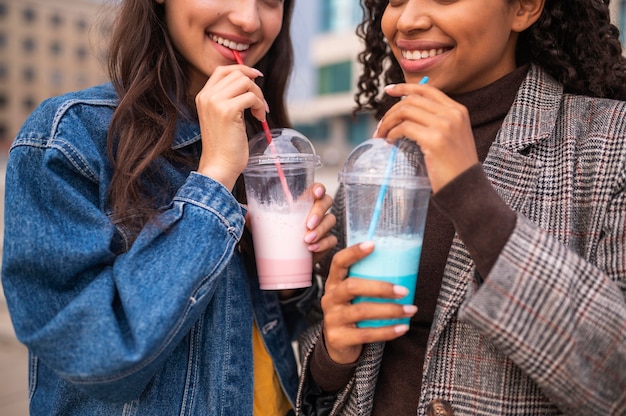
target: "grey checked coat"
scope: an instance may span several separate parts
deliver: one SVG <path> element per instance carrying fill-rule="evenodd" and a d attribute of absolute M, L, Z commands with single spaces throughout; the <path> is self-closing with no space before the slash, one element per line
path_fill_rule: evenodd
<path fill-rule="evenodd" d="M 475 267 L 462 241 L 456 235 L 449 254 L 427 350 L 418 415 L 424 415 L 426 405 L 437 397 L 451 403 L 457 415 L 626 415 L 626 102 L 563 94 L 561 85 L 536 66 L 532 66 L 484 162 L 484 170 L 499 194 L 518 215 L 516 227 L 493 268 L 481 285 L 475 277 Z M 340 394 L 333 415 L 369 415 L 384 344 L 366 345 L 365 355 L 349 385 Z M 321 330 L 317 325 L 302 338 L 303 374 L 307 371 L 313 345 Z M 299 406 L 303 380 L 301 376 Z"/>

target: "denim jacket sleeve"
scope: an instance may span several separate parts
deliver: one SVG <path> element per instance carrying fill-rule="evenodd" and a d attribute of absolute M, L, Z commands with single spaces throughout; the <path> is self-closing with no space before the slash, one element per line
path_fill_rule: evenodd
<path fill-rule="evenodd" d="M 77 132 L 88 133 L 93 127 L 76 121 L 77 111 L 72 115 L 64 115 L 51 129 L 35 128 L 36 120 L 19 135 L 10 152 L 6 178 L 5 231 L 3 254 L 3 285 L 17 335 L 32 353 L 66 380 L 73 383 L 92 396 L 116 400 L 126 400 L 138 395 L 206 308 L 243 232 L 245 210 L 223 186 L 209 178 L 193 172 L 163 186 L 179 186 L 174 197 L 154 224 L 146 226 L 128 251 L 117 256 L 111 248 L 118 232 L 104 209 L 108 183 L 104 153 L 93 137 L 76 138 Z"/>

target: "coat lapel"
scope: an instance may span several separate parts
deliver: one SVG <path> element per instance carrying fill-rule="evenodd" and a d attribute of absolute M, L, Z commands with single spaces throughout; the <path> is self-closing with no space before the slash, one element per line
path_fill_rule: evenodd
<path fill-rule="evenodd" d="M 517 96 L 483 164 L 486 174 L 501 197 L 513 210 L 522 214 L 527 213 L 530 196 L 536 193 L 537 181 L 542 164 L 532 157 L 532 148 L 553 135 L 563 88 L 537 67 L 531 66 L 527 77 L 521 86 Z M 467 294 L 470 283 L 472 291 L 477 288 L 477 282 L 474 278 L 475 267 L 463 242 L 455 235 L 448 258 L 443 278 L 436 311 L 428 345 L 424 367 L 426 372 L 433 351 L 446 327 L 453 319 Z M 537 113 L 537 103 L 541 104 Z"/>

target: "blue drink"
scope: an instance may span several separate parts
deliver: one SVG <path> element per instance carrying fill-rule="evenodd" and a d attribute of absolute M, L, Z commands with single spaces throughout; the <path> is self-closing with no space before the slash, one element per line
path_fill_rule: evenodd
<path fill-rule="evenodd" d="M 431 188 L 423 155 L 415 142 L 403 138 L 394 145 L 380 139 L 368 139 L 355 148 L 348 157 L 339 175 L 340 181 L 344 189 L 347 241 L 348 247 L 364 241 L 372 240 L 375 244 L 374 252 L 350 267 L 350 276 L 366 279 L 388 282 L 408 288 L 409 293 L 403 299 L 388 299 L 361 297 L 353 298 L 353 303 L 365 302 L 410 305 L 414 300 L 425 222 L 431 192 Z M 410 318 L 377 319 L 358 322 L 357 327 L 377 327 L 410 323 Z"/>
<path fill-rule="evenodd" d="M 353 303 L 367 302 L 392 303 L 407 305 L 412 304 L 414 300 L 418 269 L 422 245 L 422 235 L 409 239 L 389 236 L 375 239 L 375 249 L 369 256 L 354 264 L 350 269 L 350 276 L 366 279 L 384 281 L 403 286 L 409 290 L 408 294 L 400 299 L 389 299 L 365 297 L 354 298 Z M 367 320 L 356 323 L 358 327 L 377 327 L 401 324 L 409 324 L 410 318 L 396 319 Z"/>

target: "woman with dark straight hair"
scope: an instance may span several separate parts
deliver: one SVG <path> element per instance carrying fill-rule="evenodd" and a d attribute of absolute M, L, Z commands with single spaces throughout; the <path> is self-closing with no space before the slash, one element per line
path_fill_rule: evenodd
<path fill-rule="evenodd" d="M 271 127 L 289 127 L 284 96 L 294 57 L 289 31 L 293 0 L 121 0 L 112 36 L 109 60 L 110 83 L 45 100 L 24 124 L 10 151 L 6 182 L 5 228 L 2 281 L 17 336 L 29 349 L 30 415 L 293 415 L 298 371 L 291 344 L 306 325 L 305 315 L 318 290 L 260 291 L 250 233 L 246 227 L 246 202 L 241 174 L 248 161 L 248 137 L 260 131 L 263 120 Z M 313 185 L 315 201 L 301 235 L 316 259 L 337 242 L 329 233 L 336 219 L 326 212 L 333 202 L 322 184 Z M 244 61 L 237 65 L 235 50 Z"/>
<path fill-rule="evenodd" d="M 367 415 L 626 415 L 626 95 L 626 63 L 615 26 L 610 23 L 608 0 L 362 0 L 364 19 L 358 30 L 366 49 L 359 55 L 363 68 L 356 96 L 357 110 L 373 111 L 380 120 L 375 136 L 393 143 L 403 137 L 416 142 L 423 152 L 432 188 L 413 305 L 403 307 L 391 302 L 351 304 L 354 297 L 401 298 L 408 292 L 404 287 L 350 277 L 350 266 L 376 249 L 372 241 L 346 248 L 342 188 L 333 207 L 339 244 L 322 266 L 326 289 L 321 301 L 324 321 L 302 336 L 303 369 L 298 401 L 298 414 Z M 380 328 L 357 328 L 356 321 L 410 317 L 410 325 L 392 325 Z"/>

